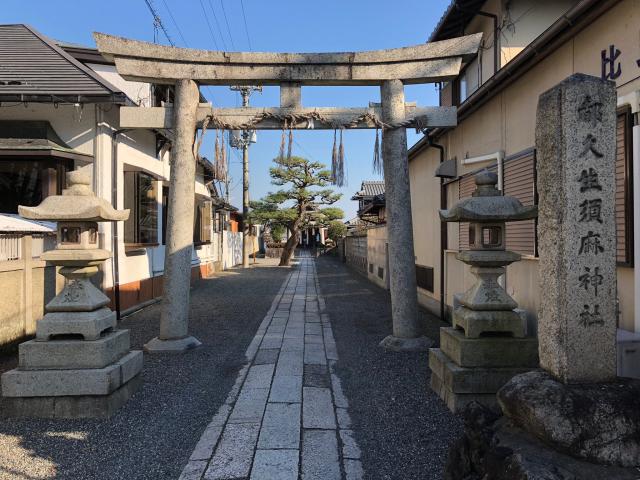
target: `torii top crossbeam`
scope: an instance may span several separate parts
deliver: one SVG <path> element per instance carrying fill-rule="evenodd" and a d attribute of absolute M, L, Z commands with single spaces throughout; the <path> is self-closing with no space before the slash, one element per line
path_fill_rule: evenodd
<path fill-rule="evenodd" d="M 286 82 L 294 82 L 301 85 L 379 85 L 386 80 L 400 80 L 405 84 L 429 83 L 450 80 L 458 75 L 463 62 L 476 55 L 483 35 L 478 34 L 402 48 L 357 52 L 329 53 L 264 53 L 212 51 L 171 47 L 133 40 L 101 33 L 93 33 L 101 55 L 115 62 L 119 74 L 129 80 L 157 83 L 174 83 L 179 79 L 189 78 L 201 84 L 218 85 L 276 85 Z"/>

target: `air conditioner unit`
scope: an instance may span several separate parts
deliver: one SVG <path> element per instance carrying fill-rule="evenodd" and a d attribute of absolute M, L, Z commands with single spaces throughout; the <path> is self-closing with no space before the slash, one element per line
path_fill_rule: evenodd
<path fill-rule="evenodd" d="M 620 329 L 617 329 L 617 373 L 619 377 L 623 377 L 640 379 L 640 334 Z"/>

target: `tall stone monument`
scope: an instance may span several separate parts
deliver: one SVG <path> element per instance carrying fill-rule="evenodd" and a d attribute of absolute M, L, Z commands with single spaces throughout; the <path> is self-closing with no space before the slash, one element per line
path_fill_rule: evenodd
<path fill-rule="evenodd" d="M 490 407 L 497 407 L 496 392 L 513 376 L 538 366 L 536 338 L 526 336 L 525 320 L 516 310 L 517 304 L 498 282 L 498 278 L 505 273 L 505 267 L 521 258 L 519 254 L 506 250 L 505 222 L 535 218 L 537 214 L 536 206 L 523 206 L 516 198 L 502 195 L 496 186 L 498 180 L 496 174 L 485 170 L 475 175 L 476 188 L 471 197 L 461 200 L 450 209 L 441 211 L 440 216 L 444 222 L 469 222 L 469 240 L 470 250 L 458 253 L 456 258 L 471 266 L 471 271 L 477 278 L 477 282 L 467 291 L 458 297 L 460 304 L 453 312 L 453 327 L 442 327 L 440 337 L 440 348 L 429 350 L 429 365 L 432 371 L 431 386 L 454 413 L 474 400 Z"/>
<path fill-rule="evenodd" d="M 536 137 L 539 204 L 538 231 L 541 308 L 538 312 L 538 335 L 540 360 L 542 369 L 516 375 L 498 391 L 497 398 L 503 417 L 498 418 L 475 404 L 467 412 L 464 435 L 451 451 L 446 469 L 447 479 L 462 480 L 473 474 L 479 478 L 528 478 L 559 480 L 637 479 L 640 462 L 640 381 L 616 377 L 616 231 L 614 222 L 616 117 L 616 92 L 614 83 L 576 73 L 541 95 L 538 102 Z"/>
<path fill-rule="evenodd" d="M 2 375 L 2 410 L 5 415 L 64 418 L 103 417 L 111 414 L 124 403 L 140 384 L 140 373 L 142 366 L 142 351 L 130 351 L 129 331 L 118 329 L 115 314 L 107 306 L 110 300 L 90 282 L 90 277 L 98 272 L 98 266 L 111 257 L 111 253 L 98 247 L 98 222 L 127 220 L 130 211 L 116 211 L 104 200 L 96 197 L 90 189 L 91 171 L 89 166 L 66 174 L 68 187 L 60 196 L 47 197 L 38 207 L 19 207 L 20 215 L 28 219 L 57 221 L 57 248 L 44 253 L 41 258 L 54 265 L 61 266 L 60 272 L 66 279 L 65 288 L 46 305 L 46 316 L 36 324 L 36 338 L 19 346 L 19 367 Z"/>
<path fill-rule="evenodd" d="M 539 98 L 536 134 L 537 163 L 540 215 L 538 225 L 539 255 L 539 281 L 542 292 L 538 323 L 540 366 L 564 383 L 604 382 L 616 379 L 616 246 L 615 199 L 616 97 L 615 84 L 577 73 L 545 93 Z"/>

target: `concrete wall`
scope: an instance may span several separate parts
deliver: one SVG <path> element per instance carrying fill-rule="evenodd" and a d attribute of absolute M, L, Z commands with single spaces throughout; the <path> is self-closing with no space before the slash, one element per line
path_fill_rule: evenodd
<path fill-rule="evenodd" d="M 477 169 L 485 165 L 479 164 L 468 166 L 462 165 L 461 159 L 494 153 L 500 150 L 509 156 L 534 146 L 536 106 L 539 95 L 574 72 L 582 72 L 597 76 L 601 74 L 601 51 L 613 45 L 624 53 L 619 57 L 623 74 L 616 80 L 619 96 L 640 89 L 640 70 L 635 62 L 640 58 L 639 30 L 640 20 L 640 3 L 636 0 L 623 0 L 553 52 L 530 70 L 438 140 L 445 148 L 447 159 L 458 158 L 458 175 Z M 439 298 L 439 268 L 437 258 L 439 251 L 439 222 L 436 215 L 439 207 L 439 181 L 434 177 L 438 151 L 430 148 L 418 152 L 410 161 L 410 166 L 416 262 L 435 267 L 436 291 L 432 296 L 420 291 L 420 295 Z M 507 268 L 506 288 L 522 307 L 530 310 L 533 320 L 538 307 L 537 258 L 526 257 L 520 262 Z M 502 45 L 506 48 L 513 48 L 528 41 L 541 26 L 546 25 L 572 2 L 528 2 L 517 0 L 509 3 L 515 11 L 525 11 L 527 3 L 533 9 L 526 20 L 520 21 L 521 28 Z M 454 293 L 462 292 L 472 284 L 473 278 L 464 264 L 455 259 L 455 252 L 448 250 L 445 262 L 446 302 L 451 307 Z M 621 310 L 620 326 L 632 331 L 634 311 L 633 288 L 633 268 L 618 267 L 618 292 Z M 447 202 L 450 207 L 458 198 L 458 184 L 453 182 L 447 189 Z M 448 225 L 449 245 L 458 245 L 458 225 Z M 504 54 L 509 60 L 516 50 L 510 50 Z"/>
<path fill-rule="evenodd" d="M 382 288 L 389 289 L 388 254 L 388 248 L 387 229 L 386 225 L 380 225 L 367 229 L 367 272 L 368 279 Z"/>
<path fill-rule="evenodd" d="M 345 251 L 346 263 L 348 265 L 364 275 L 368 275 L 367 246 L 367 237 L 366 233 L 361 235 L 345 237 Z"/>

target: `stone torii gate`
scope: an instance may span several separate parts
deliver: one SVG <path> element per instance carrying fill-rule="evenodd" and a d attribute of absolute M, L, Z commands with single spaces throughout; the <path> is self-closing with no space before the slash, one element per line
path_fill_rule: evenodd
<path fill-rule="evenodd" d="M 456 126 L 457 114 L 455 107 L 419 108 L 404 102 L 404 84 L 431 83 L 452 80 L 459 74 L 462 64 L 476 55 L 482 38 L 479 34 L 403 48 L 362 52 L 334 53 L 264 53 L 211 51 L 161 46 L 95 32 L 94 36 L 101 55 L 115 62 L 118 73 L 127 80 L 175 85 L 175 105 L 164 107 L 121 107 L 121 128 L 174 128 L 176 141 L 172 150 L 163 300 L 160 334 L 145 346 L 148 351 L 183 351 L 200 343 L 188 334 L 189 289 L 194 197 L 195 165 L 193 147 L 196 129 L 209 126 L 233 129 L 296 129 L 383 128 L 383 160 L 388 216 L 389 260 L 393 331 L 380 345 L 392 350 L 425 350 L 432 343 L 421 334 L 417 314 L 417 297 L 408 165 L 406 128 L 418 126 L 422 128 Z M 280 108 L 212 108 L 210 104 L 199 104 L 198 85 L 280 85 Z M 381 105 L 372 104 L 367 108 L 303 108 L 301 104 L 301 86 L 381 86 Z"/>

